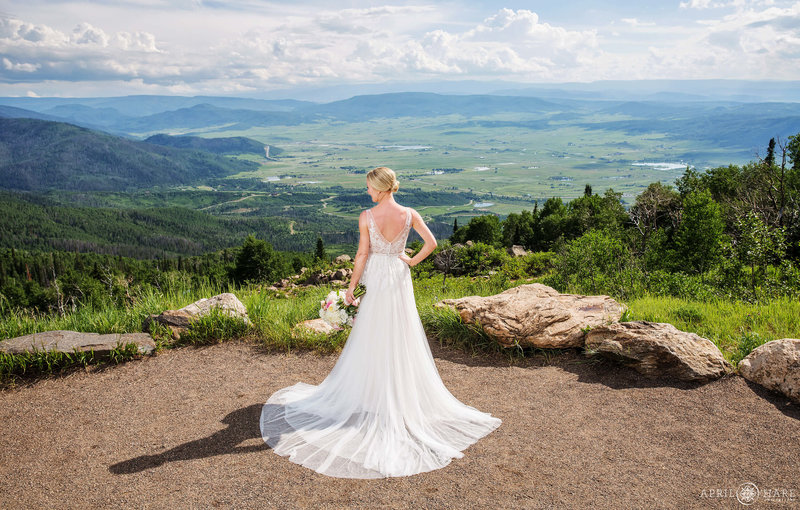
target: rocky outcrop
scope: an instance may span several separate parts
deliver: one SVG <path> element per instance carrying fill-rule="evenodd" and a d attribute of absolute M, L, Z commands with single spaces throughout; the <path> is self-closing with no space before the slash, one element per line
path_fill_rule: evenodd
<path fill-rule="evenodd" d="M 192 321 L 198 317 L 208 314 L 212 309 L 217 308 L 234 317 L 239 317 L 247 323 L 251 324 L 245 307 L 233 293 L 224 293 L 213 297 L 201 299 L 178 310 L 169 310 L 157 315 L 150 315 L 145 321 L 143 327 L 144 331 L 150 331 L 151 324 L 155 322 L 163 325 L 170 329 L 176 339 L 187 329 Z"/>
<path fill-rule="evenodd" d="M 748 380 L 769 389 L 783 394 L 796 402 L 800 402 L 800 339 L 781 339 L 768 342 L 756 348 L 738 364 L 739 374 Z"/>
<path fill-rule="evenodd" d="M 337 264 L 347 264 L 351 263 L 352 260 L 350 256 L 346 254 L 343 254 L 338 256 L 334 259 L 334 263 Z"/>
<path fill-rule="evenodd" d="M 685 381 L 708 381 L 720 377 L 732 368 L 713 342 L 695 334 L 681 331 L 670 324 L 638 321 L 600 325 L 586 334 L 586 347 L 587 353 L 603 354 L 619 360 L 643 374 L 654 377 L 666 376 Z"/>
<path fill-rule="evenodd" d="M 0 341 L 0 352 L 12 354 L 20 354 L 37 350 L 42 351 L 55 351 L 67 353 L 72 353 L 76 350 L 85 352 L 93 350 L 95 354 L 106 355 L 112 350 L 130 343 L 136 344 L 140 353 L 149 354 L 155 349 L 155 344 L 150 335 L 145 333 L 105 334 L 91 333 L 62 330 L 46 331 Z"/>
<path fill-rule="evenodd" d="M 302 283 L 310 285 L 335 284 L 343 285 L 351 276 L 353 270 L 349 268 L 341 268 L 337 269 L 324 271 L 320 273 L 313 273 L 303 278 Z"/>
<path fill-rule="evenodd" d="M 488 297 L 471 296 L 457 299 L 446 299 L 436 303 L 436 307 L 451 306 L 458 312 L 463 322 L 471 324 L 478 321 L 486 333 L 506 348 L 517 345 L 524 347 L 555 348 L 583 347 L 586 329 L 619 320 L 625 307 L 608 296 L 586 296 L 560 293 L 550 287 L 540 284 L 525 284 Z"/>
<path fill-rule="evenodd" d="M 519 245 L 512 245 L 512 246 L 507 249 L 507 250 L 509 254 L 510 255 L 514 257 L 521 257 L 529 254 L 527 253 L 530 253 L 526 251 L 523 246 Z"/>

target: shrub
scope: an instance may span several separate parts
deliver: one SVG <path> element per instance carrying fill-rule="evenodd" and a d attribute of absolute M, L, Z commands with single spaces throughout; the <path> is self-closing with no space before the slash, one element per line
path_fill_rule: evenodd
<path fill-rule="evenodd" d="M 561 291 L 578 291 L 616 295 L 625 294 L 630 287 L 631 280 L 635 280 L 634 261 L 629 249 L 618 237 L 600 230 L 591 230 L 582 236 L 566 244 L 555 258 L 555 273 L 546 279 L 546 283 Z"/>
<path fill-rule="evenodd" d="M 477 242 L 473 244 L 455 248 L 459 267 L 457 274 L 461 274 L 478 275 L 500 267 L 509 261 L 510 257 L 504 250 L 481 242 Z"/>

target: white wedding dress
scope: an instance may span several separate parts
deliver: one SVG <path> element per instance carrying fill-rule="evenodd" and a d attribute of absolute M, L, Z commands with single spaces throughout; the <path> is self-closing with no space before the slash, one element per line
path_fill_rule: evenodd
<path fill-rule="evenodd" d="M 403 252 L 410 229 L 411 215 L 407 207 L 405 227 L 392 242 L 385 240 L 368 209 L 370 252 L 360 281 L 366 286 L 352 330 L 335 365 L 325 379 L 317 386 L 300 382 L 272 393 L 262 410 L 260 425 L 263 440 L 278 454 L 324 475 L 346 478 L 376 478 L 411 475 L 441 468 L 463 455 L 462 451 L 500 426 L 501 420 L 461 402 L 450 393 L 440 378 L 416 307 L 409 266 L 397 256 Z"/>

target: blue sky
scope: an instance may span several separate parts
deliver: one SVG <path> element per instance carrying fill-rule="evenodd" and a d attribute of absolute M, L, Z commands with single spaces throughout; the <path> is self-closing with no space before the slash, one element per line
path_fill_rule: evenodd
<path fill-rule="evenodd" d="M 800 1 L 764 0 L 688 0 L 644 2 L 552 1 L 369 2 L 354 0 L 335 3 L 318 1 L 268 2 L 253 0 L 208 1 L 108 0 L 6 0 L 0 6 L 0 96 L 38 95 L 49 96 L 147 94 L 246 94 L 302 86 L 449 80 L 500 80 L 527 83 L 589 82 L 599 80 L 671 79 L 800 79 Z"/>

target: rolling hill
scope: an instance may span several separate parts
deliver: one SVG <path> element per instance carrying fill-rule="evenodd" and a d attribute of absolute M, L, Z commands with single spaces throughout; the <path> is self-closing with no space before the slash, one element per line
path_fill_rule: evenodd
<path fill-rule="evenodd" d="M 144 140 L 145 142 L 157 145 L 186 149 L 200 150 L 216 154 L 250 154 L 265 155 L 265 144 L 249 138 L 243 137 L 234 137 L 206 138 L 186 135 L 180 136 L 173 136 L 161 134 L 151 136 Z M 284 152 L 279 148 L 270 145 L 270 155 L 274 156 Z"/>
<path fill-rule="evenodd" d="M 177 149 L 127 139 L 65 123 L 23 118 L 0 118 L 0 188 L 20 190 L 40 190 L 57 188 L 67 190 L 120 190 L 194 184 L 209 178 L 220 177 L 257 168 L 257 163 L 232 159 L 202 151 Z"/>

